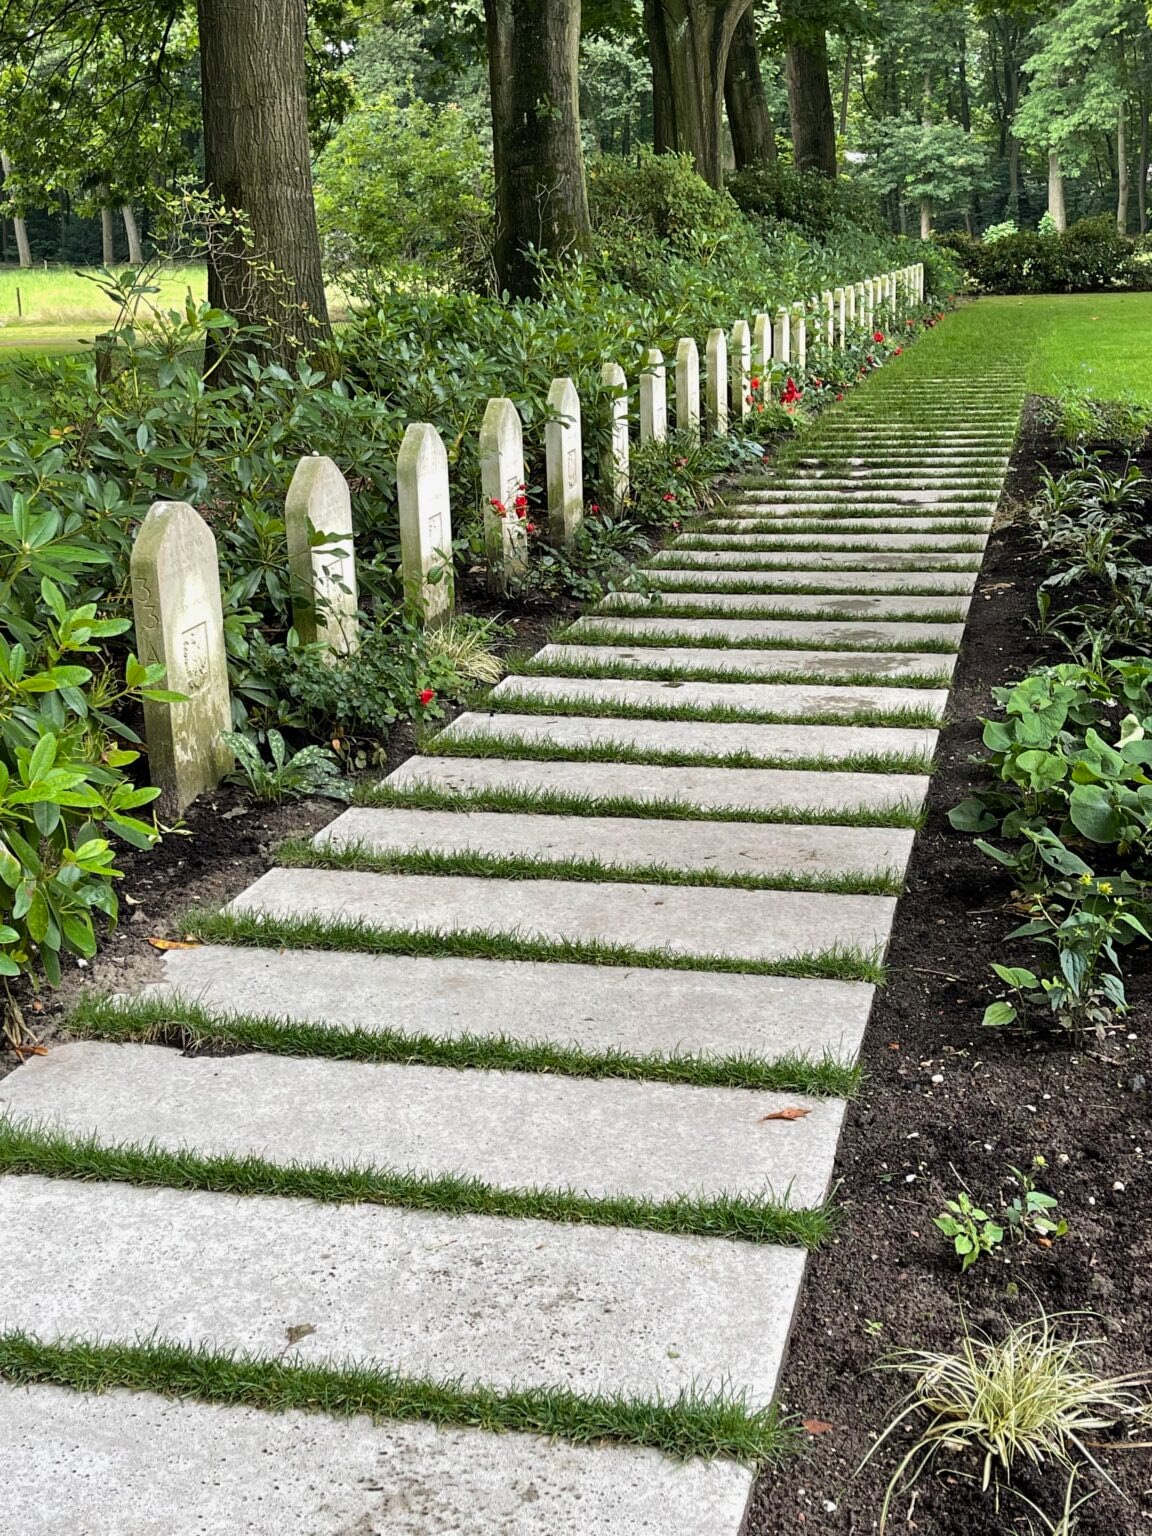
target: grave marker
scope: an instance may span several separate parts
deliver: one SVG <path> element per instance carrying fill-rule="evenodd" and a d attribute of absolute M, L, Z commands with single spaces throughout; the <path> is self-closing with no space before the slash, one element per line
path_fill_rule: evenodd
<path fill-rule="evenodd" d="M 659 348 L 651 347 L 646 350 L 643 368 L 640 378 L 640 441 L 664 441 L 667 437 L 667 384 L 663 353 Z"/>
<path fill-rule="evenodd" d="M 293 624 L 303 643 L 324 643 L 330 658 L 349 654 L 358 648 L 357 617 L 358 601 L 351 502 L 348 484 L 335 463 L 326 456 L 302 457 L 295 471 L 285 500 L 285 525 L 292 590 Z M 332 535 L 322 543 L 312 543 L 316 534 Z"/>
<path fill-rule="evenodd" d="M 750 413 L 751 336 L 749 326 L 745 320 L 739 318 L 733 325 L 731 333 L 729 363 L 731 416 L 738 421 L 744 421 Z"/>
<path fill-rule="evenodd" d="M 701 417 L 699 352 L 694 338 L 684 337 L 679 340 L 676 354 L 675 387 L 676 424 L 677 430 L 688 432 L 699 442 Z"/>
<path fill-rule="evenodd" d="M 552 381 L 547 398 L 548 415 L 545 430 L 549 538 L 554 545 L 568 545 L 583 517 L 583 484 L 581 408 L 575 385 L 570 378 L 559 378 Z"/>
<path fill-rule="evenodd" d="M 615 362 L 604 362 L 601 371 L 602 384 L 613 393 L 609 404 L 610 418 L 609 441 L 603 452 L 600 466 L 601 480 L 606 489 L 605 493 L 614 511 L 619 512 L 627 500 L 630 487 L 630 456 L 627 379 L 623 368 Z"/>
<path fill-rule="evenodd" d="M 706 415 L 709 432 L 715 436 L 723 435 L 727 432 L 728 414 L 727 403 L 728 381 L 727 342 L 723 328 L 713 328 L 709 333 L 706 346 L 707 377 L 706 382 Z"/>
<path fill-rule="evenodd" d="M 452 529 L 448 464 L 445 447 L 435 427 L 426 423 L 408 425 L 397 460 L 397 479 L 403 578 L 406 600 L 425 624 L 433 625 L 450 616 L 455 603 L 452 558 Z"/>
<path fill-rule="evenodd" d="M 494 591 L 506 592 L 511 578 L 523 572 L 528 564 L 525 476 L 522 423 L 513 400 L 497 397 L 488 401 L 479 436 L 479 449 L 483 513 L 484 540 L 489 585 Z"/>

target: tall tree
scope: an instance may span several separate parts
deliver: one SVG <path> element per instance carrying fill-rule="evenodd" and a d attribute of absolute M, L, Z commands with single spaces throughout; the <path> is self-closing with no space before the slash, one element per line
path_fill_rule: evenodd
<path fill-rule="evenodd" d="M 330 334 L 312 187 L 305 53 L 308 21 L 305 0 L 198 0 L 206 182 L 228 210 L 243 217 L 247 231 L 231 228 L 213 251 L 209 273 L 209 301 L 244 321 L 262 321 L 273 327 L 276 351 L 285 357 Z"/>
<path fill-rule="evenodd" d="M 736 169 L 776 164 L 777 155 L 774 126 L 767 102 L 761 68 L 754 3 L 740 19 L 734 31 L 726 68 L 724 95 Z"/>
<path fill-rule="evenodd" d="M 787 45 L 787 70 L 789 109 L 794 163 L 798 171 L 812 171 L 833 180 L 837 174 L 836 123 L 830 81 L 826 22 L 819 7 L 814 8 L 807 0 L 778 0 L 778 7 Z"/>
<path fill-rule="evenodd" d="M 657 151 L 691 154 L 698 173 L 716 189 L 723 185 L 723 130 L 725 87 L 729 55 L 736 29 L 753 0 L 644 0 L 644 17 L 653 74 L 654 145 Z"/>
<path fill-rule="evenodd" d="M 531 256 L 531 247 L 560 256 L 582 249 L 591 237 L 580 128 L 578 74 L 580 31 L 580 0 L 485 0 L 496 190 L 496 264 L 499 283 L 514 296 L 531 296 L 538 291 L 539 271 Z"/>

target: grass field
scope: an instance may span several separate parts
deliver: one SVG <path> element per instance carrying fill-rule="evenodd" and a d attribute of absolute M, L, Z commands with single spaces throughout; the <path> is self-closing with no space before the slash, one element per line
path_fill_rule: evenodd
<path fill-rule="evenodd" d="M 1129 395 L 1152 404 L 1152 367 L 1149 362 L 1152 339 L 1152 292 L 984 298 L 975 307 L 993 326 L 1011 318 L 1032 336 L 1032 348 L 1027 375 L 1030 392 L 1055 395 L 1070 388 L 1085 389 L 1102 398 Z"/>

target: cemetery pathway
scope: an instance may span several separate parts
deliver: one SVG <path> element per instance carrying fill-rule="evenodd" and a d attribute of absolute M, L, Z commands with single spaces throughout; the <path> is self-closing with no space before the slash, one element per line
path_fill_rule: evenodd
<path fill-rule="evenodd" d="M 828 1234 L 836 1143 L 931 765 L 956 653 L 1024 398 L 1022 378 L 930 378 L 890 368 L 809 431 L 796 455 L 655 556 L 649 573 L 659 600 L 617 593 L 322 832 L 204 924 L 204 945 L 168 954 L 165 986 L 88 1011 L 84 1037 L 33 1060 L 0 1084 L 10 1175 L 0 1179 L 5 1287 L 0 1312 L 0 1440 L 8 1449 L 5 1528 L 24 1536 L 269 1532 L 500 1536 L 737 1536 L 758 1460 L 772 1461 L 783 1436 L 770 1408 L 809 1249 Z M 206 1039 L 222 1050 L 185 1056 L 178 1047 Z"/>

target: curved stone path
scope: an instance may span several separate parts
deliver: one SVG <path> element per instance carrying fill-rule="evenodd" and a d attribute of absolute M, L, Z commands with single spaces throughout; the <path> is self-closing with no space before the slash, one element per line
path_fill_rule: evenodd
<path fill-rule="evenodd" d="M 424 1041 L 543 1045 L 558 1055 L 546 1071 L 341 1059 L 307 1052 L 185 1056 L 165 1045 L 86 1040 L 57 1047 L 0 1083 L 0 1110 L 82 1139 L 342 1170 L 393 1168 L 425 1180 L 463 1174 L 494 1190 L 622 1204 L 616 1223 L 368 1204 L 25 1176 L 0 1178 L 0 1328 L 45 1339 L 168 1340 L 305 1363 L 375 1364 L 418 1379 L 674 1403 L 679 1393 L 726 1391 L 755 1409 L 771 1402 L 805 1268 L 804 1247 L 650 1229 L 627 1212 L 676 1201 L 768 1200 L 817 1209 L 829 1194 L 843 1099 L 675 1078 L 675 1063 L 855 1062 L 909 851 L 966 614 L 1023 401 L 1022 380 L 902 379 L 892 367 L 810 431 L 792 465 L 740 491 L 650 561 L 651 598 L 615 594 L 390 777 L 380 805 L 350 808 L 315 839 L 330 868 L 276 867 L 230 904 L 233 913 L 362 923 L 361 934 L 407 932 L 415 954 L 218 943 L 168 954 L 165 997 L 330 1031 L 393 1031 Z M 120 1391 L 97 1397 L 50 1385 L 0 1388 L 0 1440 L 8 1449 L 3 1529 L 29 1536 L 270 1532 L 500 1536 L 737 1536 L 755 1473 L 731 1460 L 682 1462 L 633 1445 L 250 1409 Z M 614 1054 L 630 1071 L 574 1076 L 563 1062 Z M 466 953 L 476 933 L 499 936 L 491 953 Z"/>

